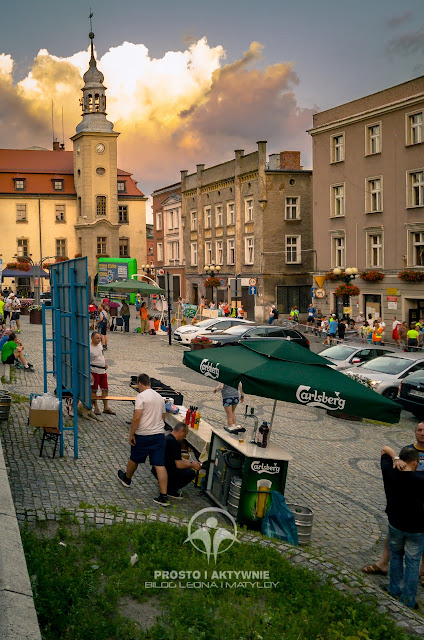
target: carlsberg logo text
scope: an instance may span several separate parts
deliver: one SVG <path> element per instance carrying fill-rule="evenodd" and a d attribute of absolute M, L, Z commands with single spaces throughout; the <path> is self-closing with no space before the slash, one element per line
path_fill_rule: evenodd
<path fill-rule="evenodd" d="M 275 474 L 280 472 L 280 466 L 276 463 L 270 464 L 258 461 L 252 461 L 251 466 L 252 470 L 259 474 L 266 473 L 271 474 Z"/>
<path fill-rule="evenodd" d="M 200 364 L 200 373 L 201 373 L 207 377 L 209 377 L 213 379 L 218 379 L 219 375 L 219 363 L 215 364 L 217 365 L 212 364 L 209 360 L 205 359 L 203 359 Z"/>
<path fill-rule="evenodd" d="M 314 391 L 310 386 L 300 385 L 296 392 L 296 398 L 301 403 L 309 406 L 323 408 L 329 410 L 334 410 L 341 411 L 345 408 L 346 401 L 340 397 L 340 392 L 336 391 L 334 396 L 329 396 L 324 392 L 320 393 L 315 389 Z"/>

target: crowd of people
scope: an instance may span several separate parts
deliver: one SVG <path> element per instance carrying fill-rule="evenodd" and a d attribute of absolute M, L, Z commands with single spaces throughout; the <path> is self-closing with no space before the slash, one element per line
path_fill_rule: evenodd
<path fill-rule="evenodd" d="M 29 372 L 33 372 L 34 368 L 32 364 L 28 362 L 23 343 L 17 334 L 21 332 L 20 322 L 21 304 L 19 298 L 12 292 L 4 291 L 0 296 L 0 322 L 1 326 L 0 335 L 0 343 L 1 363 L 20 367 Z"/>
<path fill-rule="evenodd" d="M 100 335 L 103 348 L 107 350 L 107 332 L 116 330 L 120 326 L 126 334 L 130 331 L 129 327 L 131 314 L 130 307 L 126 299 L 122 299 L 120 304 L 116 302 L 111 302 L 108 298 L 104 298 L 101 303 L 97 305 L 93 297 L 89 305 L 89 310 L 91 325 L 92 329 L 96 328 Z M 133 330 L 135 332 L 144 334 L 155 335 L 161 327 L 161 319 L 159 315 L 148 314 L 146 302 L 142 300 L 141 296 L 137 294 L 136 301 L 136 318 L 140 320 L 140 326 Z M 112 315 L 111 311 L 112 307 L 116 309 L 116 315 Z"/>

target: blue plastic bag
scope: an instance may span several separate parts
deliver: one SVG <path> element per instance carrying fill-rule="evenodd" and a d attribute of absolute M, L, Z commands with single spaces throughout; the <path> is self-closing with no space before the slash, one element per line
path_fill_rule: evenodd
<path fill-rule="evenodd" d="M 298 546 L 298 535 L 294 516 L 287 506 L 284 496 L 280 493 L 275 491 L 271 491 L 272 503 L 262 520 L 261 532 L 268 537 L 273 538 L 277 538 L 285 542 Z"/>

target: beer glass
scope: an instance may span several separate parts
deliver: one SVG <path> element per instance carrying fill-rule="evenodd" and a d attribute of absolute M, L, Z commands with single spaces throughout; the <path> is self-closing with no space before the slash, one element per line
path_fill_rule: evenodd
<path fill-rule="evenodd" d="M 262 518 L 265 514 L 267 501 L 272 484 L 272 481 L 263 479 L 257 481 L 257 492 L 256 515 L 258 518 Z"/>

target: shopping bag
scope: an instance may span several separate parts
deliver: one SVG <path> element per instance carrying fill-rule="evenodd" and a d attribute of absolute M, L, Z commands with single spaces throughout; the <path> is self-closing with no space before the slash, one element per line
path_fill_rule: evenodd
<path fill-rule="evenodd" d="M 263 518 L 261 529 L 262 534 L 272 538 L 277 538 L 285 542 L 298 546 L 298 535 L 294 516 L 287 506 L 286 501 L 283 495 L 276 491 L 271 491 L 272 502 L 270 507 Z"/>

